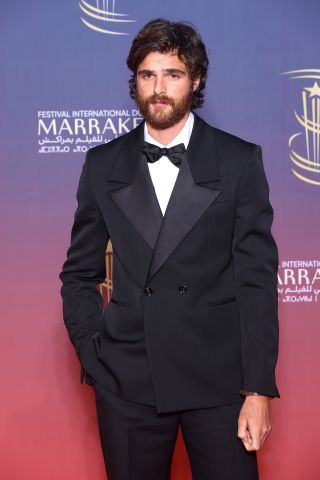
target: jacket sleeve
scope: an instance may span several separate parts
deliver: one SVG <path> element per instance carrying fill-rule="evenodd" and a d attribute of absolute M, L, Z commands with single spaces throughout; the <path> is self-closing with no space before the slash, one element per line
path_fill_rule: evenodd
<path fill-rule="evenodd" d="M 280 397 L 275 378 L 275 370 L 278 354 L 278 298 L 277 287 L 278 253 L 277 247 L 271 232 L 271 227 L 273 219 L 273 210 L 269 200 L 269 188 L 263 165 L 261 146 L 254 145 L 239 182 L 237 193 L 236 214 L 233 247 L 234 269 L 234 276 L 236 288 L 236 297 L 240 315 L 243 382 L 243 389 L 274 397 Z"/>
<path fill-rule="evenodd" d="M 90 157 L 91 153 L 89 149 L 84 163 L 77 191 L 77 200 L 78 204 L 71 233 L 71 243 L 67 253 L 67 257 L 59 277 L 62 282 L 61 294 L 63 301 L 63 311 L 64 321 L 71 341 L 80 361 L 82 347 L 99 329 L 103 306 L 102 296 L 98 290 L 97 285 L 103 282 L 106 274 L 105 259 L 105 254 L 109 236 L 99 208 L 94 195 L 94 190 L 90 180 Z"/>

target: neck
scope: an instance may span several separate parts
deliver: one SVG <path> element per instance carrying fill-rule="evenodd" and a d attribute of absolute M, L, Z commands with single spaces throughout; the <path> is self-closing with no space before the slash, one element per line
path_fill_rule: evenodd
<path fill-rule="evenodd" d="M 190 111 L 189 113 L 188 111 L 185 116 L 178 122 L 171 127 L 170 127 L 166 129 L 156 129 L 153 127 L 147 122 L 146 122 L 149 134 L 156 140 L 160 143 L 165 146 L 171 142 L 180 132 L 183 128 L 189 116 Z"/>

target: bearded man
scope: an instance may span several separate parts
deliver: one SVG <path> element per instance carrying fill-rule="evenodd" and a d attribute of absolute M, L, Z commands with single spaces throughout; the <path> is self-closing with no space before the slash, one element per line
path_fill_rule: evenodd
<path fill-rule="evenodd" d="M 193 111 L 203 104 L 208 65 L 206 48 L 198 32 L 188 23 L 156 19 L 144 26 L 133 41 L 126 64 L 132 72 L 129 95 L 136 101 L 144 120 L 137 128 L 119 138 L 88 150 L 77 192 L 78 206 L 75 216 L 70 247 L 61 273 L 64 320 L 81 365 L 81 380 L 94 387 L 100 438 L 109 480 L 168 480 L 179 425 L 185 443 L 194 480 L 256 480 L 258 476 L 256 453 L 270 432 L 272 424 L 270 397 L 279 397 L 275 376 L 278 347 L 277 286 L 278 251 L 271 230 L 273 215 L 260 147 L 209 125 Z M 97 286 L 106 277 L 105 252 L 109 238 L 113 248 L 112 296 L 105 310 Z"/>

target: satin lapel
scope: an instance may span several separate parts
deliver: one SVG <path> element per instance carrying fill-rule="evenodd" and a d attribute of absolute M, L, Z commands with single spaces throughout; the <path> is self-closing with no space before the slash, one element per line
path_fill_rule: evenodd
<path fill-rule="evenodd" d="M 159 232 L 163 217 L 156 195 L 147 164 L 141 152 L 143 140 L 143 124 L 141 124 L 128 135 L 125 142 L 118 154 L 109 176 L 108 183 L 109 195 L 150 247 L 152 249 L 154 248 Z"/>

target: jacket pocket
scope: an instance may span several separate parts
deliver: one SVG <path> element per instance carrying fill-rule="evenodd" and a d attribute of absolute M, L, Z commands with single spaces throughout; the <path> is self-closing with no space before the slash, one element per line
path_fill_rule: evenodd
<path fill-rule="evenodd" d="M 129 304 L 131 303 L 127 302 L 113 298 L 112 296 L 110 299 L 110 302 L 115 304 L 118 305 L 126 306 L 131 305 Z"/>
<path fill-rule="evenodd" d="M 229 297 L 221 299 L 208 302 L 205 303 L 204 306 L 219 306 L 234 302 L 236 301 L 236 297 L 234 295 L 233 297 Z"/>

